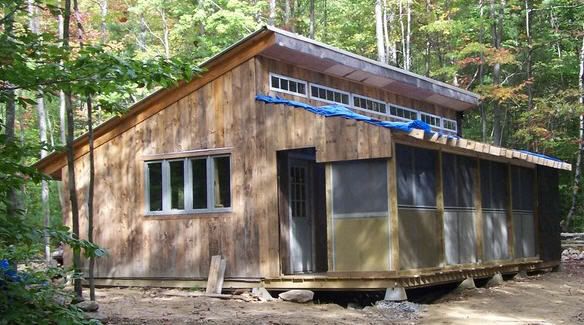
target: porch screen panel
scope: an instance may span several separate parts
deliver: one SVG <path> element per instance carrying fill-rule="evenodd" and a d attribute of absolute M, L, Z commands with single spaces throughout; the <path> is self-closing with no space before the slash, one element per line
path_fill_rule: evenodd
<path fill-rule="evenodd" d="M 333 223 L 333 262 L 335 271 L 384 271 L 389 270 L 389 234 L 387 176 L 387 160 L 360 160 L 332 163 L 332 201 Z"/>
<path fill-rule="evenodd" d="M 475 177 L 477 169 L 477 163 L 475 159 L 469 157 L 445 153 L 442 153 L 443 188 L 445 209 L 444 217 L 445 255 L 447 264 L 459 264 L 472 263 L 476 262 L 476 227 L 475 223 L 476 217 L 476 212 L 474 199 L 475 183 Z"/>
<path fill-rule="evenodd" d="M 480 160 L 480 171 L 481 191 L 483 218 L 483 236 L 484 240 L 483 251 L 485 261 L 509 259 L 508 248 L 507 217 L 508 192 L 507 185 L 508 176 L 507 165 L 492 161 Z"/>
<path fill-rule="evenodd" d="M 438 157 L 436 151 L 412 147 L 398 144 L 396 148 L 395 156 L 397 168 L 398 214 L 399 221 L 400 263 L 401 269 L 411 269 L 438 266 L 439 262 L 438 256 L 440 241 L 437 234 L 441 226 L 438 222 L 436 204 L 436 174 Z"/>
<path fill-rule="evenodd" d="M 516 258 L 531 257 L 536 255 L 535 242 L 534 213 L 534 169 L 516 166 L 512 166 L 511 170 L 512 192 L 512 207 L 513 221 L 514 243 L 514 253 Z"/>

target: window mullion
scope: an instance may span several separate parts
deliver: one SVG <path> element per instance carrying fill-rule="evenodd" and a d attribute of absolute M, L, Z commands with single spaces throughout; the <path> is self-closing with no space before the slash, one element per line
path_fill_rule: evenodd
<path fill-rule="evenodd" d="M 192 167 L 191 160 L 187 158 L 185 158 L 184 163 L 184 176 L 185 174 L 184 184 L 185 210 L 189 211 L 193 209 L 193 204 L 192 181 Z"/>
<path fill-rule="evenodd" d="M 165 160 L 163 161 L 162 162 L 162 174 L 163 200 L 163 211 L 167 212 L 171 210 L 171 200 L 170 171 L 169 162 Z"/>
<path fill-rule="evenodd" d="M 207 182 L 207 209 L 213 209 L 215 206 L 214 184 L 214 169 L 212 157 L 207 157 L 206 160 Z"/>

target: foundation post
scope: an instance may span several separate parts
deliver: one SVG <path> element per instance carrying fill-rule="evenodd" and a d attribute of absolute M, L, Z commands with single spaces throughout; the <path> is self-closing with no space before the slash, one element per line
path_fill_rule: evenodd
<path fill-rule="evenodd" d="M 406 292 L 404 288 L 400 286 L 395 286 L 397 287 L 387 288 L 385 293 L 384 300 L 389 301 L 395 301 L 395 302 L 407 300 L 407 296 Z"/>

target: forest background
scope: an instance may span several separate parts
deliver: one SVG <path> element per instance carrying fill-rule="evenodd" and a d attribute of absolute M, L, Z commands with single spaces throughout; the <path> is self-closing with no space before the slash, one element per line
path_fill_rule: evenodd
<path fill-rule="evenodd" d="M 584 2 L 580 0 L 440 0 L 284 0 L 79 0 L 74 2 L 69 25 L 71 46 L 81 49 L 84 44 L 99 44 L 101 51 L 139 62 L 172 59 L 196 65 L 263 25 L 270 24 L 340 48 L 476 92 L 483 96 L 480 107 L 465 114 L 463 133 L 465 137 L 506 147 L 537 151 L 573 163 L 573 172 L 561 174 L 561 204 L 565 230 L 584 231 L 584 193 L 580 190 L 582 142 L 581 116 L 584 112 Z M 5 87 L 0 90 L 0 121 L 12 121 L 14 139 L 25 148 L 38 148 L 18 157 L 20 164 L 29 165 L 47 153 L 43 143 L 53 149 L 67 144 L 66 100 L 62 90 L 42 92 L 41 86 L 36 90 Z M 15 2 L 21 5 L 12 17 L 13 34 L 24 31 L 45 35 L 54 35 L 54 43 L 63 38 L 63 1 L 2 1 L 3 35 L 8 36 L 7 20 Z M 139 82 L 128 88 L 95 94 L 94 120 L 88 124 L 87 96 L 71 95 L 75 137 L 88 131 L 89 124 L 96 125 L 119 113 L 152 90 Z M 26 182 L 17 198 L 26 219 L 39 225 L 48 218 L 54 226 L 61 222 L 58 182 L 46 181 L 42 183 Z M 6 59 L 11 49 L 4 48 L 1 52 Z M 3 85 L 13 82 L 3 75 Z M 9 73 L 10 69 L 3 67 L 0 72 Z M 7 90 L 15 96 L 11 102 Z"/>
<path fill-rule="evenodd" d="M 190 80 L 200 73 L 197 65 L 263 25 L 273 25 L 364 56 L 479 93 L 482 98 L 479 108 L 465 113 L 463 125 L 463 137 L 506 147 L 535 151 L 573 163 L 573 171 L 560 173 L 562 226 L 565 231 L 584 231 L 584 193 L 581 189 L 584 143 L 584 0 L 206 0 L 0 0 L 0 289 L 4 292 L 0 297 L 0 323 L 30 323 L 87 322 L 77 308 L 58 303 L 55 297 L 66 295 L 65 285 L 45 285 L 58 274 L 74 278 L 74 299 L 81 299 L 81 252 L 89 258 L 90 299 L 96 299 L 91 281 L 94 259 L 107 253 L 92 242 L 91 235 L 85 240 L 79 240 L 78 210 L 74 181 L 67 190 L 29 166 L 52 150 L 66 150 L 70 178 L 74 180 L 72 140 L 88 131 L 91 157 L 93 127 L 124 111 L 156 88 L 176 85 L 181 80 Z M 50 263 L 50 253 L 58 242 L 73 247 L 73 265 L 71 269 L 45 268 L 40 271 L 20 270 L 43 256 Z M 65 190 L 69 191 L 72 215 L 72 229 L 62 228 L 60 195 Z M 88 233 L 92 234 L 93 194 L 91 165 L 87 207 L 89 224 Z"/>

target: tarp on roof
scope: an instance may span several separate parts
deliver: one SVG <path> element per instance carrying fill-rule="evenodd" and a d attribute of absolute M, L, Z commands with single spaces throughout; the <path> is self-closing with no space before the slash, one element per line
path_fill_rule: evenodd
<path fill-rule="evenodd" d="M 261 95 L 257 95 L 256 100 L 266 103 L 273 104 L 280 104 L 300 108 L 325 117 L 342 117 L 346 119 L 351 119 L 398 131 L 409 132 L 415 129 L 419 129 L 425 132 L 433 134 L 435 133 L 428 124 L 420 120 L 415 120 L 408 122 L 395 122 L 379 120 L 357 113 L 342 105 L 335 104 L 316 107 L 308 104 L 283 98 Z M 444 136 L 448 136 L 453 137 L 450 135 L 441 134 Z"/>
<path fill-rule="evenodd" d="M 415 129 L 423 130 L 427 134 L 431 136 L 436 135 L 451 139 L 459 139 L 457 136 L 434 131 L 430 125 L 420 120 L 415 120 L 408 122 L 395 122 L 379 120 L 357 113 L 342 105 L 335 104 L 316 107 L 305 103 L 286 99 L 278 97 L 269 96 L 258 94 L 255 100 L 270 104 L 277 104 L 289 106 L 306 110 L 315 114 L 327 117 L 341 117 L 347 119 L 351 119 L 375 125 L 393 130 L 400 131 L 408 133 Z M 550 156 L 525 150 L 516 150 L 522 153 L 536 157 L 563 163 L 560 159 Z"/>

